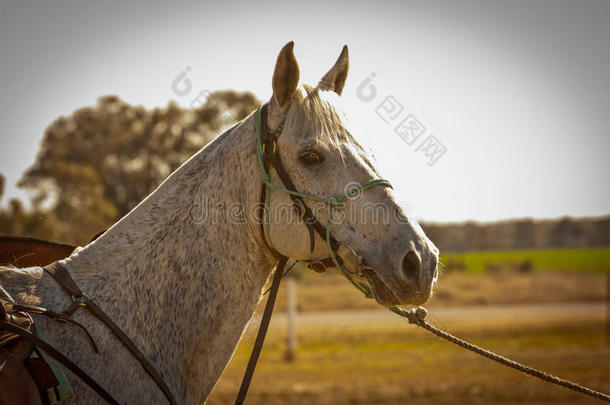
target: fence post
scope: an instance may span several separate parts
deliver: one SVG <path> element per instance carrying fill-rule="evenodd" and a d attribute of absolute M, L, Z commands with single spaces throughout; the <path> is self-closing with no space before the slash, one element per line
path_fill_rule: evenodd
<path fill-rule="evenodd" d="M 607 279 L 606 304 L 606 344 L 610 345 L 610 272 L 608 272 L 607 275 Z"/>
<path fill-rule="evenodd" d="M 296 291 L 296 283 L 294 277 L 288 277 L 286 281 L 287 293 L 287 347 L 285 355 L 285 360 L 290 363 L 296 359 L 296 348 L 297 344 L 296 331 L 297 302 Z"/>

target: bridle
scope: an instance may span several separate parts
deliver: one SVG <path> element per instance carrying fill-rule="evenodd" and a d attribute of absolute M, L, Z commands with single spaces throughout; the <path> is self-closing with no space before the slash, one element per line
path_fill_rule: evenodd
<path fill-rule="evenodd" d="M 267 126 L 267 103 L 257 109 L 254 115 L 256 131 L 258 136 L 257 149 L 257 155 L 262 175 L 263 184 L 261 195 L 261 203 L 264 213 L 264 218 L 260 221 L 262 233 L 266 244 L 277 257 L 283 256 L 274 248 L 270 238 L 270 209 L 269 205 L 270 191 L 274 190 L 286 193 L 293 199 L 294 206 L 307 228 L 310 236 L 310 249 L 312 253 L 315 247 L 315 232 L 325 241 L 330 256 L 324 259 L 307 261 L 308 267 L 317 271 L 322 271 L 327 267 L 335 266 L 354 286 L 364 293 L 367 298 L 372 298 L 372 292 L 368 286 L 353 279 L 352 273 L 344 268 L 341 258 L 336 254 L 339 246 L 346 246 L 357 259 L 359 268 L 366 268 L 361 257 L 348 244 L 337 241 L 331 232 L 335 210 L 345 202 L 355 197 L 366 190 L 377 186 L 393 188 L 386 179 L 375 179 L 368 181 L 361 185 L 347 189 L 343 195 L 329 198 L 324 198 L 316 195 L 299 192 L 283 164 L 279 152 L 278 139 L 283 129 L 283 122 L 276 130 L 269 130 Z M 305 199 L 326 204 L 329 208 L 329 220 L 326 226 L 321 223 L 306 204 Z M 271 167 L 275 170 L 284 186 L 280 186 L 272 183 L 269 171 Z"/>
<path fill-rule="evenodd" d="M 350 246 L 335 239 L 331 231 L 335 210 L 348 200 L 355 197 L 362 192 L 373 187 L 392 187 L 388 181 L 383 179 L 376 179 L 368 181 L 358 187 L 347 189 L 343 195 L 329 198 L 324 198 L 316 195 L 299 192 L 283 164 L 279 152 L 278 139 L 283 129 L 283 123 L 273 130 L 269 130 L 267 124 L 268 103 L 257 109 L 254 115 L 257 138 L 257 155 L 262 175 L 261 205 L 263 212 L 263 217 L 260 221 L 263 238 L 268 247 L 279 260 L 261 322 L 253 349 L 242 382 L 235 404 L 239 405 L 243 404 L 247 393 L 264 340 L 271 316 L 280 281 L 283 276 L 288 257 L 278 252 L 274 247 L 270 237 L 270 207 L 269 203 L 271 189 L 288 194 L 309 232 L 311 253 L 315 247 L 315 232 L 325 241 L 329 254 L 328 258 L 317 260 L 306 260 L 308 267 L 317 271 L 323 271 L 328 267 L 334 266 L 359 290 L 368 298 L 372 298 L 373 294 L 370 287 L 363 283 L 354 279 L 353 274 L 344 267 L 341 259 L 337 254 L 338 246 L 345 246 L 350 250 L 357 260 L 358 270 L 355 275 L 359 276 L 362 269 L 370 269 L 359 255 Z M 306 204 L 305 199 L 326 204 L 329 208 L 329 219 L 326 227 L 321 223 Z M 273 184 L 269 172 L 270 168 L 274 168 L 284 186 Z"/>
<path fill-rule="evenodd" d="M 277 141 L 282 132 L 283 124 L 271 132 L 267 126 L 267 103 L 257 109 L 254 115 L 257 138 L 257 158 L 260 165 L 262 176 L 261 202 L 262 206 L 261 231 L 265 242 L 272 253 L 279 259 L 255 344 L 235 404 L 243 404 L 261 350 L 272 313 L 275 300 L 288 258 L 274 248 L 269 236 L 270 220 L 269 198 L 271 190 L 287 193 L 291 198 L 309 232 L 311 252 L 315 247 L 315 232 L 325 241 L 329 252 L 329 257 L 323 259 L 305 261 L 309 268 L 319 271 L 334 266 L 357 288 L 370 298 L 373 296 L 369 286 L 353 279 L 353 274 L 346 270 L 341 259 L 336 252 L 341 245 L 347 247 L 357 259 L 359 277 L 360 270 L 368 268 L 360 257 L 350 246 L 335 239 L 331 232 L 335 210 L 348 200 L 357 196 L 360 192 L 376 186 L 392 188 L 387 180 L 379 179 L 371 180 L 358 187 L 351 188 L 342 195 L 330 198 L 325 198 L 297 191 L 294 183 L 283 165 L 279 152 Z M 97 353 L 97 346 L 85 327 L 69 318 L 80 308 L 85 308 L 107 326 L 110 330 L 133 355 L 162 392 L 171 405 L 178 403 L 160 374 L 134 343 L 91 298 L 82 292 L 65 267 L 59 262 L 55 262 L 42 268 L 65 290 L 72 299 L 72 303 L 65 311 L 58 313 L 38 306 L 18 304 L 6 293 L 6 303 L 0 301 L 0 329 L 20 336 L 41 349 L 72 372 L 90 387 L 109 404 L 120 404 L 117 400 L 83 370 L 33 331 L 16 324 L 10 320 L 17 314 L 28 317 L 30 313 L 44 315 L 60 322 L 73 324 L 83 329 Z M 329 220 L 326 226 L 321 223 L 306 204 L 305 199 L 323 203 L 329 206 Z M 271 181 L 270 168 L 274 168 L 284 186 L 276 185 Z"/>

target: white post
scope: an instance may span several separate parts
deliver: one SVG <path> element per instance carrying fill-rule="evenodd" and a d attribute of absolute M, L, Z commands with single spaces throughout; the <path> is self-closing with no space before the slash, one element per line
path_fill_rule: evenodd
<path fill-rule="evenodd" d="M 296 290 L 296 283 L 294 277 L 288 277 L 286 281 L 287 293 L 287 349 L 285 355 L 285 360 L 289 362 L 294 361 L 296 357 L 296 344 L 297 346 L 296 329 L 297 303 Z"/>
<path fill-rule="evenodd" d="M 607 273 L 607 285 L 606 298 L 607 302 L 606 309 L 606 343 L 610 345 L 610 273 Z"/>

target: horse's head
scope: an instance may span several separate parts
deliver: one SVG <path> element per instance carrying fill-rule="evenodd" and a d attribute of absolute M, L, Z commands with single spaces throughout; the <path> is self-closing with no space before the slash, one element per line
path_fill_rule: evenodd
<path fill-rule="evenodd" d="M 282 132 L 277 144 L 282 164 L 299 192 L 330 199 L 344 194 L 381 177 L 373 165 L 373 159 L 356 140 L 353 129 L 349 129 L 343 115 L 336 109 L 348 72 L 348 52 L 345 46 L 336 63 L 320 81 L 317 87 L 298 87 L 299 69 L 291 42 L 284 47 L 278 57 L 273 78 L 273 94 L 268 107 L 268 128 L 272 129 L 284 123 Z M 410 219 L 394 198 L 390 187 L 375 186 L 365 189 L 335 208 L 333 222 L 329 225 L 329 204 L 305 198 L 305 203 L 321 224 L 330 226 L 332 237 L 337 241 L 336 252 L 346 269 L 358 280 L 371 287 L 378 302 L 383 305 L 422 304 L 431 296 L 433 286 L 437 278 L 438 250 L 414 220 Z M 283 255 L 303 260 L 312 260 L 329 257 L 329 249 L 321 231 L 315 234 L 315 248 L 311 250 L 311 236 L 289 195 L 272 189 L 269 202 L 270 215 L 269 238 L 274 248 Z M 274 167 L 270 167 L 271 182 L 280 185 L 282 181 Z"/>

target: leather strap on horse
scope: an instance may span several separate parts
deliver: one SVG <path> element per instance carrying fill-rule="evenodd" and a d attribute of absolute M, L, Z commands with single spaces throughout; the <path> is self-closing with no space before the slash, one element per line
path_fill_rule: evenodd
<path fill-rule="evenodd" d="M 269 131 L 267 125 L 267 113 L 268 103 L 261 107 L 261 136 L 264 136 L 263 143 L 266 147 L 264 149 L 264 158 L 269 165 L 274 168 L 285 188 L 291 191 L 297 192 L 296 186 L 282 163 L 279 151 L 279 147 L 275 144 L 279 135 L 276 131 Z M 313 253 L 315 242 L 314 229 L 324 241 L 326 237 L 326 227 L 322 225 L 309 208 L 302 197 L 293 194 L 289 194 L 303 218 L 308 230 L 310 238 L 310 249 Z M 334 250 L 337 246 L 337 242 L 331 234 L 331 244 Z M 266 187 L 265 182 L 262 187 Z"/>
<path fill-rule="evenodd" d="M 244 403 L 255 369 L 266 335 L 272 314 L 280 283 L 288 259 L 286 256 L 282 256 L 279 263 L 276 267 L 272 284 L 263 315 L 252 352 L 245 372 L 235 404 L 240 405 Z"/>
<path fill-rule="evenodd" d="M 119 405 L 119 402 L 115 400 L 112 396 L 84 371 L 71 361 L 64 355 L 56 349 L 37 336 L 24 329 L 5 320 L 0 320 L 0 328 L 18 335 L 34 344 L 72 372 L 90 387 L 107 402 L 114 405 Z"/>
<path fill-rule="evenodd" d="M 280 259 L 276 267 L 272 284 L 269 290 L 269 294 L 257 335 L 235 403 L 237 405 L 243 405 L 262 349 L 274 307 L 281 280 L 284 275 L 284 270 L 289 258 L 281 254 L 268 242 L 262 214 L 260 223 L 263 239 L 273 254 Z M 265 166 L 272 164 L 286 188 L 296 191 L 296 187 L 281 163 L 277 149 L 276 140 L 281 133 L 281 129 L 269 133 L 267 125 L 267 103 L 261 107 L 261 129 L 258 135 L 265 146 L 265 151 L 271 151 L 263 154 Z M 310 238 L 310 250 L 314 251 L 315 241 L 314 228 L 324 239 L 326 230 L 320 223 L 305 204 L 302 198 L 291 194 L 292 199 L 300 210 L 305 210 L 301 213 L 305 218 L 305 223 L 308 229 Z M 264 182 L 261 191 L 261 205 L 263 209 L 268 209 L 266 200 L 267 186 Z"/>
<path fill-rule="evenodd" d="M 170 404 L 174 405 L 177 403 L 169 388 L 160 375 L 133 342 L 105 313 L 92 299 L 82 292 L 63 265 L 58 262 L 55 262 L 42 268 L 52 276 L 55 280 L 72 298 L 79 306 L 86 307 L 89 311 L 106 325 L 123 344 L 136 358 L 145 370 L 164 394 Z M 92 381 L 91 377 L 86 378 Z M 83 381 L 88 382 L 84 378 Z"/>

